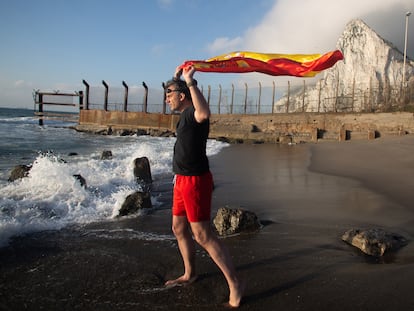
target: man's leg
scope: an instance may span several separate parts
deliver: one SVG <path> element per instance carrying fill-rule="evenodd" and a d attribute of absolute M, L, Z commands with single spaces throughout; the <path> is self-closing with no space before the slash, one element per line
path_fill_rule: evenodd
<path fill-rule="evenodd" d="M 211 225 L 209 221 L 204 221 L 202 222 L 194 222 L 190 223 L 195 240 L 208 252 L 210 256 L 223 273 L 227 281 L 230 290 L 229 301 L 230 306 L 235 307 L 239 307 L 243 294 L 245 284 L 237 277 L 235 268 L 227 248 L 224 246 L 211 229 Z"/>
<path fill-rule="evenodd" d="M 173 216 L 172 223 L 172 230 L 177 240 L 179 249 L 183 260 L 184 266 L 184 274 L 176 279 L 172 280 L 168 280 L 164 285 L 173 285 L 189 283 L 194 280 L 196 276 L 195 271 L 195 243 L 193 239 L 187 219 L 185 216 Z"/>

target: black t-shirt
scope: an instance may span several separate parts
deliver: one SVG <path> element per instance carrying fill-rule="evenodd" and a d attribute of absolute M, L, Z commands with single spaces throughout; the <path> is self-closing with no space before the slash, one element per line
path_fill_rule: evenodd
<path fill-rule="evenodd" d="M 182 111 L 176 130 L 176 135 L 177 139 L 174 147 L 173 166 L 173 172 L 180 175 L 191 176 L 199 176 L 209 171 L 209 164 L 206 152 L 206 145 L 209 132 L 209 119 L 199 124 L 195 119 L 194 114 L 195 110 L 193 106 L 191 106 Z"/>

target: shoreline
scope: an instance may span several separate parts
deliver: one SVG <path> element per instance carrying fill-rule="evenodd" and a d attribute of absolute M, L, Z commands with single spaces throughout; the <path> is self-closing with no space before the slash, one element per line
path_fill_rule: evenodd
<path fill-rule="evenodd" d="M 265 225 L 259 232 L 224 238 L 240 274 L 248 283 L 241 310 L 408 310 L 414 303 L 411 286 L 414 275 L 414 245 L 410 243 L 395 253 L 386 254 L 381 260 L 370 258 L 342 241 L 340 237 L 346 229 L 361 226 L 378 226 L 397 231 L 411 240 L 414 236 L 414 210 L 411 206 L 413 196 L 412 189 L 414 137 L 407 136 L 372 141 L 289 145 L 262 144 L 258 145 L 231 145 L 209 159 L 216 186 L 213 196 L 213 218 L 219 206 L 240 207 L 255 212 Z M 14 239 L 9 247 L 0 249 L 0 309 L 17 310 L 25 309 L 144 310 L 225 310 L 221 304 L 227 300 L 227 288 L 223 277 L 207 255 L 198 247 L 196 257 L 200 279 L 190 286 L 167 289 L 163 286 L 165 280 L 182 272 L 181 259 L 170 228 L 170 209 L 153 210 L 146 215 L 87 225 L 80 230 L 67 229 L 40 233 Z"/>

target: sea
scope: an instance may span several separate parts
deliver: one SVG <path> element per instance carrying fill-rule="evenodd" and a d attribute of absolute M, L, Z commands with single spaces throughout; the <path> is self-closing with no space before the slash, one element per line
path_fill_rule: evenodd
<path fill-rule="evenodd" d="M 79 132 L 74 129 L 75 123 L 62 120 L 44 120 L 43 125 L 39 125 L 39 121 L 31 109 L 20 109 L 0 108 L 0 130 L 3 134 L 0 143 L 0 247 L 7 246 L 13 237 L 49 230 L 60 230 L 69 226 L 81 228 L 90 223 L 107 221 L 116 218 L 126 197 L 139 189 L 133 173 L 133 160 L 144 156 L 148 158 L 155 187 L 151 194 L 153 210 L 170 208 L 171 191 L 157 191 L 157 189 L 172 189 L 172 157 L 175 138 L 166 138 L 146 136 L 129 136 L 99 135 L 83 132 Z M 18 165 L 27 165 L 31 166 L 28 176 L 14 181 L 9 181 L 11 171 Z M 229 144 L 209 139 L 207 146 L 207 153 L 210 157 L 218 153 Z M 79 174 L 86 180 L 86 187 L 82 186 L 74 176 Z M 111 151 L 112 158 L 102 160 L 101 156 L 104 151 Z"/>

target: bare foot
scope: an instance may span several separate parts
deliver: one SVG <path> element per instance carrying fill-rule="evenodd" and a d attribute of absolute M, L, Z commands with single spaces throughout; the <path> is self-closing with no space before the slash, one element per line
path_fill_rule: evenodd
<path fill-rule="evenodd" d="M 170 287 L 181 286 L 188 285 L 193 283 L 197 280 L 197 276 L 194 276 L 189 278 L 183 275 L 183 276 L 173 280 L 169 280 L 165 282 L 165 286 Z"/>
<path fill-rule="evenodd" d="M 225 304 L 227 307 L 232 308 L 237 308 L 240 306 L 242 298 L 243 297 L 246 285 L 245 281 L 243 280 L 239 280 L 237 287 L 233 290 L 230 291 L 230 293 L 229 302 Z"/>

